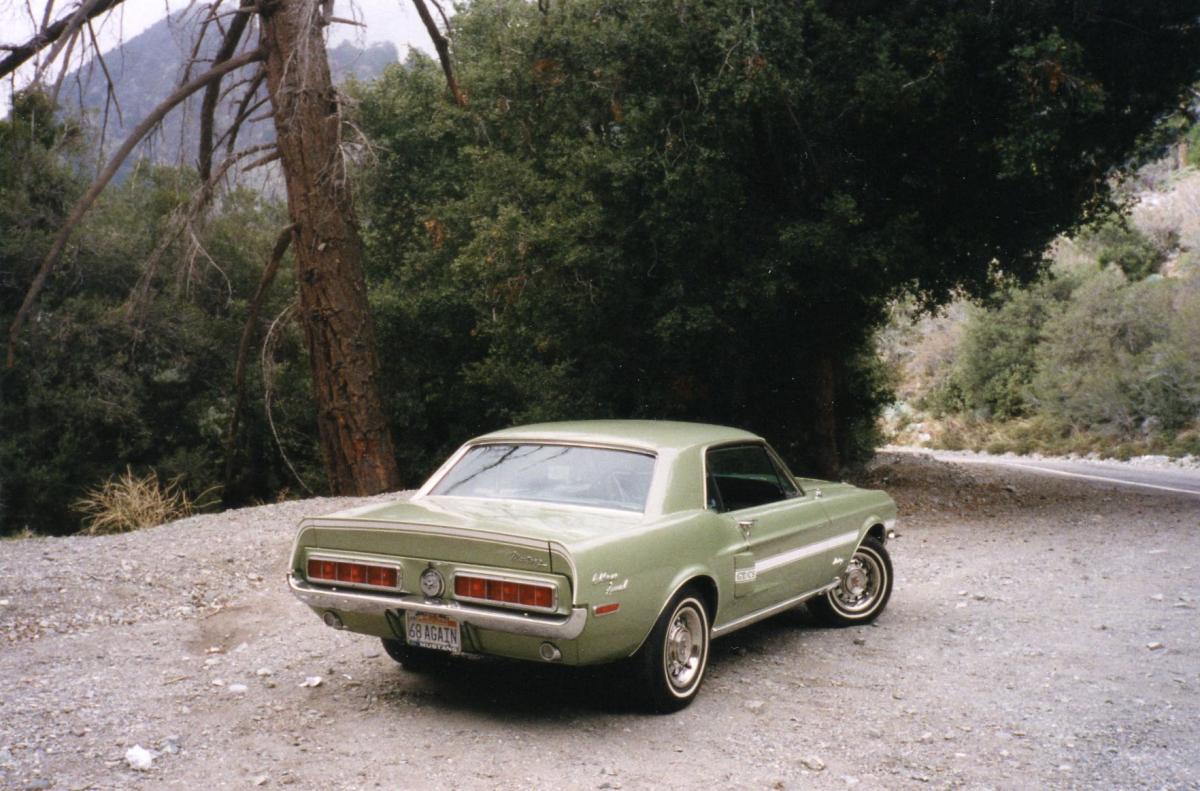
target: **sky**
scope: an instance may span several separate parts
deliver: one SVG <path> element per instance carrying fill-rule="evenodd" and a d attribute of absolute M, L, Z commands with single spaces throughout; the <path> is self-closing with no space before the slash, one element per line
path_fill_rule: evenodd
<path fill-rule="evenodd" d="M 406 55 L 408 47 L 412 46 L 433 55 L 434 51 L 422 23 L 409 0 L 335 0 L 334 16 L 363 20 L 367 28 L 338 24 L 334 25 L 331 34 L 331 45 L 348 39 L 360 45 L 380 41 L 390 41 L 395 44 L 402 60 Z M 100 17 L 95 28 L 102 51 L 109 51 L 123 40 L 133 37 L 171 12 L 185 8 L 193 3 L 202 8 L 206 3 L 195 0 L 126 0 L 113 11 Z M 20 44 L 31 37 L 39 24 L 47 4 L 45 0 L 0 0 L 0 44 Z M 78 0 L 55 0 L 51 17 L 52 21 L 72 11 L 78 4 Z M 6 115 L 14 80 L 5 79 L 0 86 L 0 116 Z M 19 89 L 32 79 L 35 69 L 31 61 L 16 73 L 14 82 Z"/>

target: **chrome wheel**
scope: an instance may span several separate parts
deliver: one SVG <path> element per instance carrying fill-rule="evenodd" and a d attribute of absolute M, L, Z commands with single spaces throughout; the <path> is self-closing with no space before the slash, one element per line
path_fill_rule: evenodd
<path fill-rule="evenodd" d="M 879 595 L 886 573 L 878 556 L 873 553 L 859 549 L 843 571 L 839 585 L 831 593 L 831 602 L 840 610 L 851 615 L 860 613 L 870 608 Z"/>
<path fill-rule="evenodd" d="M 708 613 L 703 599 L 696 586 L 688 585 L 674 596 L 661 612 L 647 640 L 630 661 L 637 676 L 637 686 L 642 696 L 641 704 L 654 711 L 664 713 L 677 711 L 689 705 L 697 694 L 704 678 L 710 637 Z"/>
<path fill-rule="evenodd" d="M 846 626 L 870 622 L 883 610 L 889 600 L 892 588 L 892 567 L 889 555 L 883 544 L 871 537 L 863 540 L 841 573 L 834 588 L 823 596 L 811 601 L 810 608 L 820 619 L 833 626 Z"/>
<path fill-rule="evenodd" d="M 668 683 L 677 694 L 686 694 L 694 686 L 703 670 L 707 646 L 707 626 L 701 607 L 693 600 L 689 599 L 681 603 L 673 615 L 666 634 L 663 654 L 664 666 Z"/>

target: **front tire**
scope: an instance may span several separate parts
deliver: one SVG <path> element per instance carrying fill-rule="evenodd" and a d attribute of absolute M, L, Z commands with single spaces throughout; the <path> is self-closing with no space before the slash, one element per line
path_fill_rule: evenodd
<path fill-rule="evenodd" d="M 706 669 L 710 642 L 709 616 L 702 598 L 694 588 L 689 587 L 680 592 L 663 611 L 646 642 L 633 658 L 640 680 L 639 686 L 646 705 L 653 711 L 667 713 L 678 711 L 689 705 L 698 693 Z"/>
<path fill-rule="evenodd" d="M 838 586 L 827 593 L 810 601 L 809 608 L 817 618 L 829 626 L 840 627 L 870 623 L 884 610 L 890 598 L 893 582 L 893 571 L 889 553 L 881 542 L 871 536 L 862 541 L 840 576 Z"/>

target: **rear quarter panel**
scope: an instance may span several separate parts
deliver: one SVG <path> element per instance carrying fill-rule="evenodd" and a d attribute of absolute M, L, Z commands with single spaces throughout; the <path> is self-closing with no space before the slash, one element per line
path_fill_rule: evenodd
<path fill-rule="evenodd" d="M 710 590 L 718 609 L 726 598 L 732 598 L 733 557 L 741 542 L 725 521 L 711 512 L 695 509 L 569 547 L 577 573 L 576 604 L 589 607 L 589 623 L 578 640 L 579 661 L 586 664 L 618 660 L 633 654 L 641 645 L 672 596 L 689 580 L 698 579 L 702 587 Z M 594 615 L 596 605 L 619 603 L 618 611 L 602 616 Z M 710 611 L 709 616 L 715 623 L 718 613 Z"/>

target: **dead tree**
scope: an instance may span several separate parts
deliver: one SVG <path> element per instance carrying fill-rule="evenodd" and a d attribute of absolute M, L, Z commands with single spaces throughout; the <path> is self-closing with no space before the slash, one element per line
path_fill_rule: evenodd
<path fill-rule="evenodd" d="M 330 489 L 337 494 L 370 494 L 398 488 L 400 482 L 391 435 L 380 391 L 374 328 L 369 309 L 362 265 L 362 243 L 342 153 L 340 108 L 330 75 L 322 29 L 332 20 L 331 0 L 263 0 L 239 5 L 222 34 L 222 42 L 207 72 L 186 81 L 133 131 L 71 213 L 42 264 L 9 331 L 8 366 L 14 365 L 21 329 L 49 275 L 83 215 L 140 140 L 178 103 L 203 89 L 206 94 L 201 123 L 207 127 L 198 161 L 210 172 L 214 142 L 211 116 L 222 77 L 253 62 L 265 61 L 265 80 L 247 79 L 252 91 L 265 81 L 272 108 L 278 151 L 284 177 L 292 224 L 301 321 L 308 346 L 318 418 L 318 432 Z M 51 24 L 47 20 L 30 40 L 15 47 L 0 62 L 0 78 L 45 49 L 57 54 L 85 27 L 84 22 L 119 5 L 122 0 L 81 0 L 73 10 Z M 258 48 L 246 49 L 240 42 L 252 14 L 257 15 L 260 32 Z M 243 96 L 235 125 L 242 123 L 254 102 L 252 96 Z M 224 135 L 230 150 L 238 133 L 235 127 Z"/>

